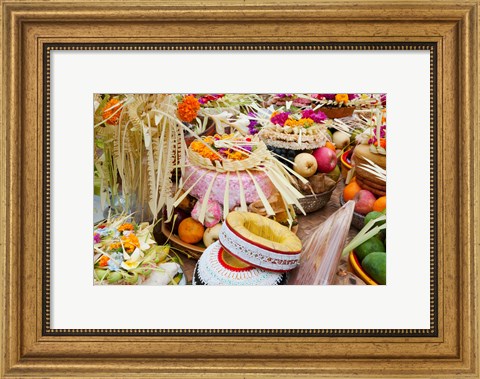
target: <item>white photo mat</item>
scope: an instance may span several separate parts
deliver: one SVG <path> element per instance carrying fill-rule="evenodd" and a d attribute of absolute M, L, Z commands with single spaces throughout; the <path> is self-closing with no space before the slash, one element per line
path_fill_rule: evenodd
<path fill-rule="evenodd" d="M 430 50 L 382 51 L 60 51 L 51 50 L 51 223 L 51 329 L 361 329 L 430 329 Z M 92 270 L 93 178 L 93 93 L 139 93 L 387 93 L 388 157 L 388 179 L 387 286 L 320 286 L 238 287 L 178 286 L 159 287 L 137 286 L 94 286 Z"/>

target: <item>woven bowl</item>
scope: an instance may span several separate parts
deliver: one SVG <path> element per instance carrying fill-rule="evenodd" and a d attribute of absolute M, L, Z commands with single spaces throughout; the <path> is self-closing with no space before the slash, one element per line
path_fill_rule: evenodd
<path fill-rule="evenodd" d="M 303 198 L 299 199 L 299 203 L 303 208 L 306 213 L 312 213 L 321 209 L 327 204 L 330 199 L 332 194 L 336 187 L 336 184 L 333 188 L 328 191 L 319 194 L 311 195 L 307 195 Z M 301 213 L 299 209 L 294 205 L 295 211 L 297 214 Z"/>
<path fill-rule="evenodd" d="M 326 116 L 330 119 L 348 117 L 352 116 L 353 113 L 355 109 L 356 108 L 352 106 L 342 107 L 330 107 L 326 106 L 319 109 L 326 114 Z"/>
<path fill-rule="evenodd" d="M 352 220 L 351 225 L 355 227 L 356 229 L 361 230 L 364 226 L 364 222 L 365 216 L 359 213 L 355 212 L 354 211 L 352 218 Z M 340 205 L 342 206 L 346 203 L 343 197 L 343 193 L 340 197 Z"/>

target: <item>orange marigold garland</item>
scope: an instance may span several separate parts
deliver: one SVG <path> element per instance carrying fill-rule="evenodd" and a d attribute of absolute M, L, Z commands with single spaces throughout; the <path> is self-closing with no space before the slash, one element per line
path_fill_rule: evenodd
<path fill-rule="evenodd" d="M 186 122 L 190 122 L 194 120 L 197 116 L 198 111 L 200 108 L 200 103 L 193 95 L 183 96 L 182 102 L 179 103 L 178 108 L 178 115 L 181 120 Z"/>
<path fill-rule="evenodd" d="M 123 224 L 119 227 L 116 229 L 120 232 L 127 230 L 133 231 L 134 230 L 134 226 L 130 223 L 125 223 Z"/>
<path fill-rule="evenodd" d="M 103 120 L 106 120 L 106 123 L 112 125 L 118 125 L 120 114 L 119 106 L 121 105 L 119 99 L 115 98 L 112 98 L 112 99 L 108 101 L 103 110 L 102 115 Z"/>
<path fill-rule="evenodd" d="M 242 160 L 247 159 L 249 155 L 251 150 L 251 146 L 245 146 L 242 148 L 246 151 L 242 151 L 241 148 L 237 149 L 224 147 L 217 149 L 214 144 L 216 140 L 225 140 L 234 138 L 234 134 L 229 134 L 221 136 L 217 134 L 215 136 L 211 136 L 203 137 L 202 140 L 196 140 L 192 142 L 189 148 L 203 157 L 210 159 L 212 161 L 219 161 L 223 159 L 238 160 Z M 250 138 L 245 141 L 250 142 Z"/>

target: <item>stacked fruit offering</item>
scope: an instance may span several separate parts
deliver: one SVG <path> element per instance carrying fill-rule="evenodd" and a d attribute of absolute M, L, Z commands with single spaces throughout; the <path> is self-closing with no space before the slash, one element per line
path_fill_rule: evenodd
<path fill-rule="evenodd" d="M 349 184 L 345 186 L 343 193 L 343 198 L 345 202 L 350 200 L 354 200 L 356 204 L 355 207 L 355 212 L 360 214 L 360 215 L 364 216 L 373 211 L 377 211 L 380 212 L 386 209 L 386 195 L 382 196 L 378 196 L 374 195 L 371 191 L 362 188 L 358 183 L 357 179 L 354 177 Z"/>
<path fill-rule="evenodd" d="M 344 201 L 352 200 L 356 201 L 355 212 L 363 216 L 373 211 L 383 211 L 386 207 L 386 138 L 380 138 L 372 137 L 367 143 L 358 145 L 354 148 L 352 158 L 352 164 L 354 169 L 355 175 L 344 188 L 343 197 Z M 386 130 L 381 126 L 382 134 L 377 133 L 386 137 Z"/>
<path fill-rule="evenodd" d="M 229 213 L 221 228 L 219 240 L 209 247 L 202 255 L 195 268 L 193 284 L 212 285 L 251 285 L 284 284 L 286 277 L 285 273 L 293 269 L 298 265 L 302 248 L 302 244 L 299 238 L 286 227 L 271 219 L 254 213 L 233 211 Z"/>

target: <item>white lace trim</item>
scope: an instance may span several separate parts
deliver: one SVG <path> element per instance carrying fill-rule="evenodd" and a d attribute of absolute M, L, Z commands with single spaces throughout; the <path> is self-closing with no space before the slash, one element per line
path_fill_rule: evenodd
<path fill-rule="evenodd" d="M 224 267 L 218 260 L 218 254 L 221 247 L 220 243 L 217 241 L 211 245 L 204 251 L 196 265 L 195 271 L 202 282 L 208 285 L 276 285 L 281 282 L 283 278 L 283 274 L 271 272 L 256 268 L 246 271 L 231 271 Z"/>

